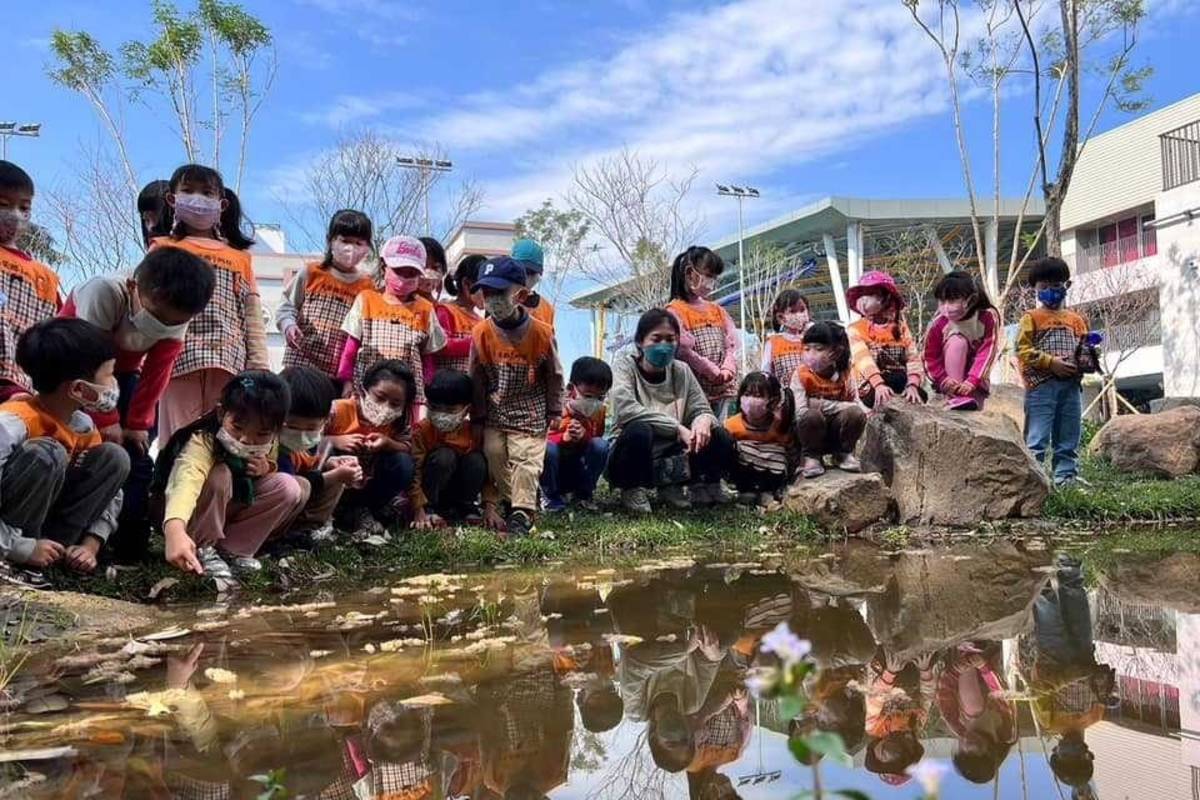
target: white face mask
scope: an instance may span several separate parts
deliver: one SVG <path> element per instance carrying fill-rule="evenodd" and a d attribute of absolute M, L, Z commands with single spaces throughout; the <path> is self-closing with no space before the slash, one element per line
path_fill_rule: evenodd
<path fill-rule="evenodd" d="M 331 244 L 330 249 L 334 265 L 347 272 L 354 271 L 366 256 L 368 249 L 365 245 L 351 243 L 335 238 Z"/>
<path fill-rule="evenodd" d="M 371 424 L 377 426 L 384 426 L 389 425 L 401 417 L 405 411 L 401 408 L 395 408 L 386 403 L 380 403 L 368 393 L 361 396 L 359 401 L 360 409 L 364 418 Z"/>
<path fill-rule="evenodd" d="M 434 428 L 443 433 L 451 433 L 461 428 L 465 420 L 466 414 L 466 409 L 460 412 L 444 411 L 429 411 L 429 417 L 430 421 Z"/>
<path fill-rule="evenodd" d="M 30 212 L 17 209 L 2 209 L 0 213 L 0 244 L 9 245 L 13 244 L 23 231 L 28 227 L 30 220 Z"/>
<path fill-rule="evenodd" d="M 284 428 L 280 435 L 280 443 L 290 451 L 295 452 L 307 452 L 318 446 L 321 442 L 323 437 L 323 430 L 317 430 L 308 431 Z"/>
<path fill-rule="evenodd" d="M 571 400 L 571 406 L 575 412 L 584 417 L 592 418 L 604 405 L 604 400 L 600 398 L 579 396 Z"/>
<path fill-rule="evenodd" d="M 109 413 L 117 408 L 120 395 L 119 387 L 114 385 L 102 386 L 85 381 L 78 382 L 87 387 L 95 394 L 95 399 L 80 397 L 75 398 L 84 410 L 96 413 Z"/>
<path fill-rule="evenodd" d="M 188 323 L 177 325 L 166 325 L 144 308 L 131 315 L 130 321 L 133 327 L 141 334 L 147 338 L 157 341 L 165 339 L 183 339 L 186 335 Z"/>
<path fill-rule="evenodd" d="M 517 310 L 517 306 L 512 294 L 506 293 L 494 295 L 485 296 L 484 301 L 484 306 L 489 316 L 498 321 L 505 321 L 513 317 Z"/>
<path fill-rule="evenodd" d="M 262 444 L 248 444 L 242 442 L 226 429 L 223 427 L 218 430 L 216 438 L 223 448 L 232 456 L 246 460 L 268 456 L 274 446 L 274 441 L 269 441 Z"/>
<path fill-rule="evenodd" d="M 202 231 L 210 231 L 216 228 L 220 221 L 221 211 L 221 200 L 198 193 L 180 193 L 175 195 L 175 201 L 174 210 L 176 218 L 193 230 Z"/>

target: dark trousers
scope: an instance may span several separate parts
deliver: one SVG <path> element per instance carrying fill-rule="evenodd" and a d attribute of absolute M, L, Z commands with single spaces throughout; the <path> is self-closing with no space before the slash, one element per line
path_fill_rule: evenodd
<path fill-rule="evenodd" d="M 797 409 L 794 429 L 804 457 L 820 459 L 824 455 L 852 453 L 866 426 L 866 414 L 860 406 L 852 402 L 812 401 L 816 406 Z"/>
<path fill-rule="evenodd" d="M 482 452 L 477 451 L 461 454 L 449 447 L 438 447 L 428 453 L 423 464 L 422 487 L 430 510 L 444 517 L 471 508 L 476 504 L 488 474 L 486 458 Z"/>
<path fill-rule="evenodd" d="M 583 500 L 591 499 L 608 460 L 610 445 L 608 440 L 596 436 L 583 444 L 563 444 L 547 443 L 543 469 L 540 484 L 543 496 L 549 501 L 561 501 L 563 494 L 574 493 L 576 499 Z"/>
<path fill-rule="evenodd" d="M 789 478 L 788 474 L 772 473 L 754 469 L 739 462 L 735 461 L 731 471 L 731 480 L 738 492 L 769 492 L 774 493 L 788 484 Z"/>
<path fill-rule="evenodd" d="M 86 533 L 93 532 L 104 540 L 116 522 L 112 518 L 98 525 L 129 474 L 129 462 L 124 450 L 115 444 L 104 443 L 87 451 L 72 464 L 65 448 L 53 439 L 40 438 L 25 441 L 16 448 L 5 464 L 0 484 L 0 518 L 30 539 L 50 538 L 66 546 L 78 544 Z"/>
<path fill-rule="evenodd" d="M 654 445 L 656 440 L 654 430 L 648 423 L 634 422 L 624 428 L 612 444 L 606 474 L 609 483 L 614 489 L 641 488 L 654 488 Z M 734 460 L 734 442 L 728 432 L 718 425 L 713 425 L 711 441 L 705 449 L 688 457 L 692 481 L 699 483 L 714 483 L 720 481 Z M 660 453 L 660 456 L 682 453 L 682 445 L 677 443 L 670 450 Z"/>
<path fill-rule="evenodd" d="M 373 455 L 365 466 L 367 473 L 366 482 L 362 489 L 348 489 L 343 495 L 343 504 L 352 507 L 364 507 L 373 513 L 388 510 L 397 498 L 407 493 L 413 481 L 415 469 L 412 456 L 407 453 L 388 452 Z"/>
<path fill-rule="evenodd" d="M 149 489 L 154 469 L 154 462 L 149 453 L 132 446 L 123 446 L 129 458 L 129 475 L 123 487 L 123 502 L 117 529 L 110 538 L 109 547 L 114 559 L 120 562 L 130 562 L 143 560 L 147 554 L 151 525 L 148 512 Z M 129 404 L 140 377 L 138 373 L 124 373 L 116 376 L 120 390 L 118 409 L 122 426 L 126 423 Z M 149 437 L 151 441 L 156 437 L 152 426 Z"/>

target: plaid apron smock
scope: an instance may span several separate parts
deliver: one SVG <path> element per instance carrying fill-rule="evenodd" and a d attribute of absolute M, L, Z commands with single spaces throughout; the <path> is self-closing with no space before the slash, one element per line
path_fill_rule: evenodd
<path fill-rule="evenodd" d="M 510 343 L 490 320 L 476 328 L 473 342 L 478 361 L 485 373 L 487 381 L 487 415 L 488 425 L 499 429 L 527 433 L 533 435 L 545 434 L 547 427 L 547 399 L 545 387 L 539 378 L 552 355 L 552 330 L 543 323 L 531 319 L 523 339 L 517 344 Z"/>
<path fill-rule="evenodd" d="M 455 303 L 443 304 L 449 312 L 454 322 L 453 330 L 445 330 L 448 342 L 472 339 L 473 328 L 482 320 Z M 469 354 L 461 357 L 448 357 L 441 355 L 444 350 L 434 355 L 435 362 L 438 369 L 445 369 L 468 373 L 470 358 Z"/>
<path fill-rule="evenodd" d="M 771 350 L 771 372 L 785 388 L 789 386 L 796 369 L 801 365 L 804 348 L 802 342 L 793 340 L 785 336 L 777 334 L 769 338 Z"/>
<path fill-rule="evenodd" d="M 300 347 L 286 345 L 283 358 L 283 367 L 306 366 L 331 376 L 336 374 L 347 335 L 342 329 L 342 324 L 359 292 L 374 288 L 371 278 L 364 276 L 353 282 L 343 282 L 317 263 L 306 265 L 305 286 L 302 306 L 298 310 L 296 321 L 303 335 Z"/>
<path fill-rule="evenodd" d="M 362 379 L 371 366 L 383 359 L 395 359 L 405 362 L 412 371 L 416 382 L 416 404 L 424 403 L 423 349 L 430 336 L 430 320 L 434 313 L 433 305 L 428 301 L 418 297 L 406 303 L 395 305 L 387 303 L 382 294 L 374 290 L 363 293 L 362 338 L 354 369 L 355 392 L 363 393 Z"/>
<path fill-rule="evenodd" d="M 1036 330 L 1034 337 L 1035 347 L 1039 350 L 1072 363 L 1076 362 L 1076 352 L 1081 338 L 1071 329 L 1064 327 L 1050 327 Z M 1032 389 L 1052 378 L 1053 374 L 1044 370 L 1023 368 L 1022 375 L 1027 390 Z"/>
<path fill-rule="evenodd" d="M 0 335 L 0 379 L 11 381 L 30 392 L 33 385 L 15 361 L 16 343 L 23 332 L 36 323 L 54 316 L 58 309 L 59 278 L 49 268 L 37 261 L 23 259 L 0 247 Z"/>
<path fill-rule="evenodd" d="M 868 345 L 877 366 L 881 375 L 898 374 L 905 376 L 906 382 L 908 373 L 907 360 L 908 353 L 904 345 L 894 344 L 882 344 L 871 341 Z M 859 386 L 860 397 L 866 398 L 872 394 L 874 390 L 869 380 L 863 380 Z"/>
<path fill-rule="evenodd" d="M 724 362 L 726 352 L 724 312 L 716 303 L 706 302 L 701 309 L 681 300 L 675 300 L 669 304 L 668 309 L 674 312 L 682 321 L 685 328 L 695 339 L 694 351 L 715 364 Z M 716 383 L 697 375 L 698 380 L 707 398 L 711 401 L 737 396 L 737 380 L 722 384 Z"/>
<path fill-rule="evenodd" d="M 178 241 L 165 236 L 152 240 L 151 249 L 174 247 L 185 250 L 207 261 L 213 268 L 215 281 L 213 295 L 205 309 L 191 320 L 184 342 L 184 347 L 173 366 L 172 377 L 176 378 L 206 369 L 218 369 L 233 374 L 243 371 L 247 361 L 246 330 L 247 298 L 259 291 L 253 274 L 251 256 L 247 252 L 236 250 L 215 240 L 187 238 Z"/>

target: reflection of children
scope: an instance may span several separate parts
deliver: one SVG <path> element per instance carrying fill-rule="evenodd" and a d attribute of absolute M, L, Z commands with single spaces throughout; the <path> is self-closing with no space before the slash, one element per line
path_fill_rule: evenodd
<path fill-rule="evenodd" d="M 772 310 L 771 324 L 775 333 L 769 336 L 764 346 L 761 367 L 762 371 L 774 375 L 781 385 L 788 386 L 797 367 L 800 363 L 803 350 L 802 335 L 812 322 L 807 302 L 801 293 L 794 289 L 785 289 L 777 295 Z"/>
<path fill-rule="evenodd" d="M 774 502 L 790 479 L 795 461 L 793 427 L 795 406 L 791 391 L 783 388 L 773 374 L 764 371 L 749 373 L 740 384 L 737 401 L 740 412 L 726 419 L 725 428 L 735 442 L 737 458 L 732 468 L 732 480 L 739 493 L 739 502 L 766 507 Z"/>
<path fill-rule="evenodd" d="M 922 367 L 921 358 L 903 314 L 905 301 L 893 278 L 884 272 L 871 271 L 862 276 L 860 283 L 847 289 L 847 303 L 863 317 L 849 326 L 847 331 L 851 348 L 851 357 L 861 399 L 870 408 L 886 406 L 895 395 L 901 395 L 910 403 L 924 403 Z"/>
<path fill-rule="evenodd" d="M 945 275 L 933 289 L 939 309 L 926 334 L 924 349 L 924 364 L 933 386 L 946 397 L 946 408 L 962 410 L 982 409 L 989 387 L 989 373 L 997 355 L 1001 322 L 999 315 L 984 291 L 967 272 L 955 271 Z"/>
<path fill-rule="evenodd" d="M 844 329 L 834 322 L 820 322 L 809 326 L 804 335 L 804 351 L 801 362 L 792 376 L 791 390 L 796 404 L 796 432 L 803 455 L 802 475 L 806 478 L 819 477 L 825 470 L 823 459 L 827 454 L 833 456 L 837 467 L 845 471 L 857 471 L 862 468 L 853 452 L 866 424 L 866 415 L 856 400 L 851 376 L 849 343 Z"/>
<path fill-rule="evenodd" d="M 575 503 L 584 510 L 597 511 L 592 498 L 599 479 L 607 463 L 610 442 L 604 438 L 606 415 L 605 398 L 612 385 L 613 378 L 610 366 L 599 359 L 585 356 L 576 360 L 572 365 L 561 422 L 548 433 L 544 466 L 540 481 L 545 510 L 550 513 L 566 510 L 565 494 L 573 494 Z"/>
<path fill-rule="evenodd" d="M 692 369 L 718 418 L 724 419 L 729 405 L 737 393 L 737 359 L 739 334 L 730 316 L 722 307 L 711 300 L 718 279 L 724 270 L 724 262 L 715 252 L 703 247 L 690 247 L 674 259 L 671 275 L 671 300 L 666 309 L 678 319 L 681 328 L 677 357 Z"/>
<path fill-rule="evenodd" d="M 890 785 L 901 785 L 911 780 L 906 770 L 917 763 L 925 752 L 918 736 L 926 724 L 935 689 L 934 653 L 926 653 L 915 662 L 919 680 L 915 689 L 907 680 L 901 681 L 901 675 L 908 663 L 887 655 L 881 665 L 878 659 L 868 668 L 872 676 L 866 702 L 865 730 L 868 737 L 865 765 L 868 770 L 880 775 L 881 780 Z"/>
<path fill-rule="evenodd" d="M 983 652 L 973 645 L 965 644 L 959 646 L 949 657 L 939 679 L 937 701 L 942 717 L 959 740 L 952 760 L 959 773 L 966 779 L 979 784 L 987 783 L 994 779 L 1017 735 L 1013 705 L 1005 699 L 1003 683 Z"/>

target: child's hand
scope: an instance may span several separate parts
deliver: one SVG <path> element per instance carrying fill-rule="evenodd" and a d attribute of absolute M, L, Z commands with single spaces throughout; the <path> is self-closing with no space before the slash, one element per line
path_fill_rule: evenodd
<path fill-rule="evenodd" d="M 586 434 L 586 430 L 584 426 L 579 420 L 573 418 L 569 420 L 568 425 L 563 437 L 563 442 L 574 442 L 582 440 Z"/>
<path fill-rule="evenodd" d="M 947 378 L 942 381 L 941 390 L 942 394 L 949 396 L 956 396 L 963 383 L 952 378 Z"/>
<path fill-rule="evenodd" d="M 881 384 L 875 388 L 875 398 L 874 407 L 878 408 L 889 404 L 895 396 L 894 392 L 885 384 Z"/>
<path fill-rule="evenodd" d="M 428 514 L 422 509 L 415 512 L 413 521 L 411 527 L 417 530 L 430 530 L 446 526 L 445 520 L 439 515 L 435 514 Z"/>
<path fill-rule="evenodd" d="M 970 383 L 966 381 L 962 381 L 953 392 L 959 396 L 970 396 L 975 390 L 974 386 Z"/>
<path fill-rule="evenodd" d="M 265 456 L 255 456 L 247 461 L 246 470 L 246 474 L 252 478 L 260 478 L 270 473 L 271 469 L 270 463 Z"/>
<path fill-rule="evenodd" d="M 1077 367 L 1069 362 L 1061 358 L 1055 357 L 1051 360 L 1049 369 L 1054 376 L 1060 378 L 1068 378 L 1076 376 L 1079 373 Z"/>
<path fill-rule="evenodd" d="M 494 507 L 490 506 L 485 509 L 483 520 L 485 528 L 495 531 L 501 532 L 505 532 L 507 528 L 505 520 L 497 511 Z"/>
<path fill-rule="evenodd" d="M 329 437 L 334 449 L 345 452 L 360 452 L 364 450 L 366 441 L 366 437 L 360 434 L 347 434 Z"/>
<path fill-rule="evenodd" d="M 896 674 L 902 671 L 909 662 L 907 660 L 899 658 L 897 654 L 893 653 L 889 654 L 885 654 L 885 669 L 889 672 Z"/>
<path fill-rule="evenodd" d="M 121 444 L 123 439 L 123 430 L 120 424 L 113 424 L 100 429 L 99 432 L 103 441 L 108 443 Z"/>
<path fill-rule="evenodd" d="M 722 384 L 732 382 L 736 377 L 736 373 L 731 370 L 723 369 L 718 372 L 717 380 Z"/>
<path fill-rule="evenodd" d="M 331 461 L 332 469 L 327 472 L 327 480 L 346 486 L 356 484 L 364 478 L 362 468 L 357 459 L 353 457 L 342 457 Z"/>
<path fill-rule="evenodd" d="M 295 348 L 300 346 L 304 339 L 303 333 L 298 325 L 292 325 L 285 331 L 285 339 L 288 345 Z"/>
<path fill-rule="evenodd" d="M 87 574 L 93 573 L 97 566 L 97 555 L 101 545 L 100 540 L 93 536 L 87 534 L 80 544 L 68 547 L 65 552 L 65 560 L 68 567 L 75 571 Z"/>
<path fill-rule="evenodd" d="M 33 550 L 26 563 L 30 566 L 41 569 L 59 561 L 65 554 L 65 548 L 58 542 L 47 539 L 37 539 Z"/>
<path fill-rule="evenodd" d="M 693 423 L 691 430 L 690 450 L 694 453 L 702 451 L 708 444 L 711 438 L 713 418 L 709 416 L 702 416 Z"/>
<path fill-rule="evenodd" d="M 692 452 L 692 447 L 693 435 L 692 430 L 680 424 L 677 429 L 677 436 L 679 440 L 684 447 L 685 451 Z"/>
<path fill-rule="evenodd" d="M 165 555 L 167 562 L 184 571 L 200 575 L 204 575 L 204 570 L 197 557 L 195 543 L 187 533 L 185 525 L 181 519 L 171 519 L 164 525 Z"/>
<path fill-rule="evenodd" d="M 906 401 L 912 404 L 920 404 L 922 400 L 919 389 L 915 386 L 909 384 L 904 390 L 902 395 Z"/>
<path fill-rule="evenodd" d="M 937 654 L 936 651 L 930 651 L 919 655 L 915 662 L 921 672 L 927 672 L 931 670 Z"/>
<path fill-rule="evenodd" d="M 347 380 L 341 395 L 343 399 L 351 399 L 355 397 L 354 386 L 354 380 Z"/>
<path fill-rule="evenodd" d="M 200 657 L 204 649 L 204 642 L 199 642 L 194 645 L 184 657 L 168 656 L 166 660 L 166 688 L 171 689 L 186 689 L 198 666 Z"/>
<path fill-rule="evenodd" d="M 136 430 L 124 429 L 122 433 L 122 437 L 124 444 L 128 447 L 133 448 L 143 453 L 147 453 L 149 449 L 150 439 L 149 432 L 144 430 Z"/>

